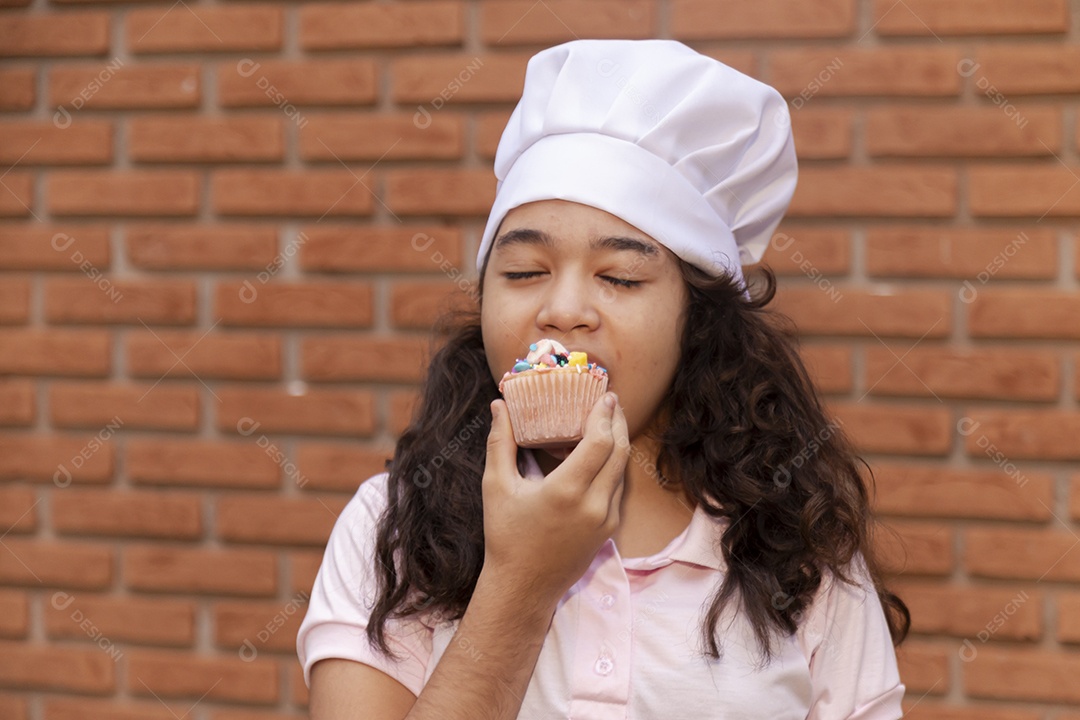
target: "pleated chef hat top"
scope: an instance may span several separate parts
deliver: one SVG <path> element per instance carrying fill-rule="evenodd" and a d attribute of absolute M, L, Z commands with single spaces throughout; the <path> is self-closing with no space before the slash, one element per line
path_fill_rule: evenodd
<path fill-rule="evenodd" d="M 741 264 L 758 263 L 790 202 L 797 182 L 797 163 L 787 103 L 775 89 L 673 40 L 576 40 L 540 51 L 528 62 L 523 93 L 501 137 L 494 164 L 498 191 L 478 250 L 477 267 L 480 271 L 505 213 L 524 203 L 557 198 L 587 205 L 612 213 L 661 243 L 679 257 L 715 276 L 725 272 L 742 282 Z"/>

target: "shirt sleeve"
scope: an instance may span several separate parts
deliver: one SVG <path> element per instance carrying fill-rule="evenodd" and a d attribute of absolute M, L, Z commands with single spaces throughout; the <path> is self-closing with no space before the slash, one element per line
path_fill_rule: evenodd
<path fill-rule="evenodd" d="M 802 630 L 804 644 L 809 651 L 813 698 L 807 720 L 897 720 L 903 716 L 901 701 L 906 689 L 900 680 L 895 653 L 883 608 L 867 572 L 862 555 L 858 554 L 849 574 L 860 586 L 853 586 L 827 573 Z"/>
<path fill-rule="evenodd" d="M 421 692 L 432 651 L 432 630 L 415 616 L 404 619 L 388 619 L 384 627 L 388 644 L 399 658 L 395 661 L 369 645 L 366 631 L 376 595 L 374 544 L 377 521 L 387 502 L 386 487 L 388 476 L 385 472 L 363 483 L 335 522 L 310 595 L 307 611 L 297 635 L 297 654 L 303 668 L 305 684 L 310 688 L 310 668 L 319 660 L 330 658 L 348 659 L 375 667 L 395 679 L 416 695 Z"/>

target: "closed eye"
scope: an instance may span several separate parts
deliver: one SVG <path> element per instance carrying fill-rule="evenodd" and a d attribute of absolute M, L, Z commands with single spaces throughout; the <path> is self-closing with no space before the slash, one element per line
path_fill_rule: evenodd
<path fill-rule="evenodd" d="M 543 273 L 536 271 L 521 271 L 519 272 L 507 272 L 503 273 L 504 277 L 509 280 L 526 279 L 540 275 Z"/>
<path fill-rule="evenodd" d="M 641 284 L 641 282 L 612 277 L 610 276 L 601 276 L 601 278 L 611 284 L 619 287 L 630 288 L 635 287 Z"/>

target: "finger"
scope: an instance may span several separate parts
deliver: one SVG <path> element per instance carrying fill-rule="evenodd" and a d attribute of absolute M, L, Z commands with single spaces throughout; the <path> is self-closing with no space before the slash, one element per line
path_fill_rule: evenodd
<path fill-rule="evenodd" d="M 616 509 L 622 495 L 626 466 L 630 452 L 630 447 L 626 417 L 620 404 L 615 406 L 610 423 L 611 442 L 612 448 L 602 467 L 598 471 L 589 493 L 596 492 L 607 506 L 613 504 Z"/>
<path fill-rule="evenodd" d="M 582 439 L 558 469 L 566 468 L 566 472 L 559 475 L 565 478 L 564 482 L 574 485 L 579 492 L 586 491 L 610 455 L 612 448 L 612 419 L 618 397 L 609 392 L 604 394 L 594 405 L 586 420 L 584 433 Z"/>
<path fill-rule="evenodd" d="M 486 459 L 483 483 L 500 482 L 509 484 L 517 474 L 516 458 L 518 450 L 505 401 L 497 398 L 491 404 L 492 420 L 487 442 Z"/>

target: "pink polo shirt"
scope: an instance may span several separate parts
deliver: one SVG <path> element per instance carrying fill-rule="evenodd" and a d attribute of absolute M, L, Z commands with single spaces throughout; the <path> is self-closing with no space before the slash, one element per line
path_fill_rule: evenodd
<path fill-rule="evenodd" d="M 622 558 L 611 538 L 600 549 L 587 572 L 560 600 L 522 703 L 519 720 L 593 720 L 679 718 L 768 718 L 776 720 L 895 720 L 902 717 L 901 702 L 904 692 L 882 607 L 859 562 L 861 589 L 825 578 L 797 633 L 775 643 L 779 651 L 767 668 L 755 668 L 756 640 L 742 614 L 726 609 L 717 626 L 725 653 L 719 661 L 701 653 L 700 619 L 726 568 L 714 546 L 727 521 L 715 522 L 699 506 L 686 529 L 657 554 L 641 558 Z M 386 503 L 386 473 L 364 482 L 335 523 L 297 639 L 297 652 L 309 688 L 311 665 L 324 658 L 345 658 L 377 667 L 418 695 L 452 640 L 458 623 L 436 622 L 425 616 L 387 622 L 388 641 L 402 659 L 395 663 L 369 647 L 365 633 L 375 590 L 372 568 L 375 524 Z M 538 481 L 544 476 L 529 452 L 527 477 Z"/>

